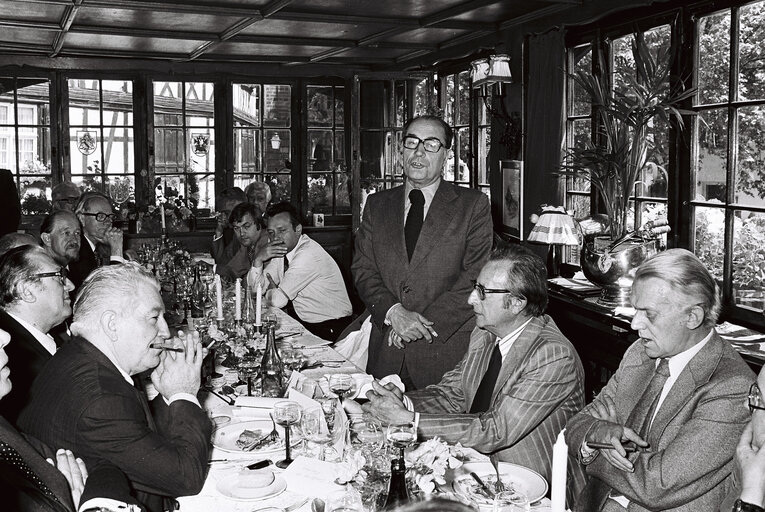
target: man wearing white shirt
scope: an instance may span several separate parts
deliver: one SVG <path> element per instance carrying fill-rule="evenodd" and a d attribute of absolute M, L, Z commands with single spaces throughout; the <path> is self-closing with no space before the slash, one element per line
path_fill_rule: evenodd
<path fill-rule="evenodd" d="M 18 418 L 21 430 L 52 446 L 59 446 L 77 453 L 91 469 L 109 463 L 121 470 L 129 480 L 136 499 L 150 512 L 173 510 L 174 497 L 196 494 L 202 489 L 206 473 L 211 425 L 196 398 L 200 383 L 200 371 L 204 352 L 198 340 L 189 336 L 182 345 L 174 342 L 183 352 L 164 351 L 156 346 L 165 344 L 170 337 L 158 283 L 150 274 L 133 263 L 98 267 L 84 282 L 75 301 L 72 327 L 73 339 L 62 347 L 44 368 L 33 385 L 31 401 Z M 144 372 L 151 372 L 151 379 L 159 395 L 149 404 L 142 389 L 135 387 L 132 378 Z"/>
<path fill-rule="evenodd" d="M 476 324 L 467 352 L 457 366 L 445 374 L 439 383 L 406 394 L 413 404 L 413 411 L 406 410 L 399 392 L 391 386 L 382 387 L 375 383 L 373 391 L 367 394 L 370 402 L 362 407 L 365 411 L 384 423 L 399 423 L 416 420 L 419 436 L 426 438 L 437 436 L 450 443 L 460 443 L 503 461 L 515 463 L 536 470 L 550 481 L 553 444 L 569 418 L 584 406 L 583 369 L 575 349 L 561 333 L 551 318 L 543 313 L 547 304 L 546 271 L 544 262 L 529 251 L 518 246 L 511 246 L 493 252 L 479 274 L 468 300 L 474 311 Z M 572 464 L 568 487 L 572 495 L 584 482 L 584 473 Z"/>
<path fill-rule="evenodd" d="M 265 292 L 265 299 L 271 305 L 293 311 L 298 320 L 311 332 L 322 338 L 334 341 L 351 321 L 352 308 L 339 267 L 329 254 L 316 242 L 302 233 L 302 224 L 295 208 L 286 201 L 271 206 L 267 212 L 267 222 L 270 241 L 255 255 L 248 279 L 251 289 L 255 290 L 259 284 Z"/>
<path fill-rule="evenodd" d="M 61 267 L 41 247 L 27 245 L 12 249 L 0 257 L 0 327 L 11 334 L 12 342 L 6 350 L 10 360 L 9 367 L 13 372 L 15 386 L 0 404 L 0 412 L 10 423 L 15 424 L 19 413 L 29 400 L 29 389 L 43 367 L 56 351 L 63 340 L 53 338 L 49 332 L 71 315 L 71 306 L 69 292 L 74 288 Z"/>
<path fill-rule="evenodd" d="M 658 254 L 637 268 L 630 299 L 636 311 L 631 325 L 641 338 L 626 351 L 619 368 L 592 403 L 568 423 L 566 437 L 571 455 L 585 465 L 590 480 L 573 507 L 580 512 L 665 510 L 682 511 L 717 510 L 731 485 L 732 458 L 740 435 L 748 419 L 745 402 L 754 374 L 729 343 L 721 339 L 714 329 L 720 308 L 719 293 L 714 279 L 695 255 L 684 249 L 671 249 Z"/>

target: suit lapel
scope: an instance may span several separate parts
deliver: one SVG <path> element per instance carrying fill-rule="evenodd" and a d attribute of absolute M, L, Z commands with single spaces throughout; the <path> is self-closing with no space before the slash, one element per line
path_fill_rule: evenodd
<path fill-rule="evenodd" d="M 508 381 L 517 379 L 517 375 L 525 365 L 525 362 L 543 341 L 539 335 L 544 325 L 544 321 L 542 317 L 535 317 L 531 321 L 524 329 L 514 343 L 505 358 L 492 394 L 492 405 L 496 399 L 498 395 Z"/>
<path fill-rule="evenodd" d="M 457 195 L 452 185 L 442 179 L 440 184 L 433 198 L 419 236 L 410 264 L 410 268 L 414 268 L 426 259 L 426 257 L 432 249 L 438 246 L 443 232 L 450 223 L 456 212 L 453 202 Z M 402 223 L 402 238 L 403 236 L 403 221 Z"/>
<path fill-rule="evenodd" d="M 405 198 L 404 194 L 405 188 L 403 185 L 391 190 L 393 191 L 382 205 L 382 210 L 385 220 L 381 225 L 383 229 L 382 238 L 396 254 L 396 259 L 408 263 L 404 234 L 404 228 L 405 220 L 404 216 Z"/>
<path fill-rule="evenodd" d="M 9 333 L 13 336 L 14 342 L 22 342 L 30 350 L 40 357 L 44 358 L 46 360 L 52 356 L 32 334 L 12 317 L 4 311 L 0 310 L 0 318 L 2 318 L 5 325 L 8 326 Z"/>

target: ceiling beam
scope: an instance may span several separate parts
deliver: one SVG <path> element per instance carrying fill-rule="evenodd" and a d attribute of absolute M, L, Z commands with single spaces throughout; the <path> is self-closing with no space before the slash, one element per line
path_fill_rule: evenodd
<path fill-rule="evenodd" d="M 99 7 L 109 9 L 144 10 L 156 12 L 167 12 L 189 14 L 213 14 L 221 16 L 228 16 L 251 17 L 261 15 L 260 9 L 251 7 L 244 7 L 240 4 L 229 4 L 221 2 L 203 2 L 191 0 L 87 0 L 87 7 Z M 57 0 L 44 0 L 44 3 L 61 3 Z"/>
<path fill-rule="evenodd" d="M 440 11 L 432 15 L 430 15 L 420 19 L 420 25 L 426 27 L 431 27 L 441 22 L 446 21 L 452 18 L 489 5 L 500 3 L 500 0 L 471 0 Z"/>
<path fill-rule="evenodd" d="M 73 3 L 65 9 L 60 22 L 60 30 L 56 36 L 52 46 L 51 52 L 48 56 L 52 58 L 57 56 L 62 48 L 67 34 L 72 24 L 83 1 L 84 0 L 73 0 Z"/>
<path fill-rule="evenodd" d="M 32 20 L 28 20 L 10 19 L 0 18 L 0 26 L 15 28 L 31 29 L 49 31 L 58 31 L 62 28 L 59 22 L 48 22 Z"/>
<path fill-rule="evenodd" d="M 536 0 L 536 1 L 544 3 L 570 4 L 571 5 L 583 5 L 583 0 Z"/>
<path fill-rule="evenodd" d="M 119 36 L 170 39 L 188 40 L 211 41 L 218 40 L 219 36 L 215 33 L 207 32 L 173 31 L 150 29 L 144 29 L 110 26 L 102 26 L 76 25 L 68 31 L 71 33 L 108 35 Z"/>

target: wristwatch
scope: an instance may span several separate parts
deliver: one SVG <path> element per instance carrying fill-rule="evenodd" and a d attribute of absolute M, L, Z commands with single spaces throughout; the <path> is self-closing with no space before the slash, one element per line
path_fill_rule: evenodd
<path fill-rule="evenodd" d="M 765 509 L 762 507 L 742 501 L 741 499 L 737 499 L 734 504 L 732 512 L 765 512 Z"/>

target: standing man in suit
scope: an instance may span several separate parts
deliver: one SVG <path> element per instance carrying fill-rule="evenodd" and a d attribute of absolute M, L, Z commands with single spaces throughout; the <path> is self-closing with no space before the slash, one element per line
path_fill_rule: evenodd
<path fill-rule="evenodd" d="M 27 245 L 12 249 L 0 257 L 0 328 L 11 334 L 12 342 L 6 350 L 10 359 L 9 367 L 14 373 L 15 386 L 0 403 L 0 413 L 14 425 L 21 410 L 30 400 L 30 390 L 35 379 L 63 341 L 60 337 L 56 339 L 50 334 L 54 327 L 64 322 L 72 312 L 69 294 L 73 287 L 61 265 L 55 262 L 41 247 Z"/>
<path fill-rule="evenodd" d="M 79 288 L 83 281 L 95 268 L 112 263 L 124 263 L 123 250 L 123 235 L 122 230 L 113 226 L 113 222 L 116 218 L 110 199 L 101 193 L 95 192 L 86 192 L 80 198 L 75 208 L 75 213 L 82 227 L 82 234 L 79 257 L 76 261 L 70 263 L 69 270 L 69 276 L 75 287 Z"/>
<path fill-rule="evenodd" d="M 45 217 L 40 227 L 41 244 L 46 251 L 59 265 L 68 269 L 69 264 L 77 260 L 80 252 L 82 232 L 80 222 L 72 212 L 67 210 L 57 210 Z"/>
<path fill-rule="evenodd" d="M 745 401 L 754 375 L 740 355 L 713 330 L 721 307 L 715 280 L 696 256 L 684 249 L 669 249 L 651 258 L 637 269 L 630 299 L 636 311 L 631 326 L 641 337 L 626 352 L 616 372 L 592 403 L 568 423 L 566 435 L 571 455 L 586 465 L 589 480 L 573 509 L 582 512 L 663 510 L 686 511 L 717 510 L 731 485 L 732 460 L 736 445 L 748 419 Z M 614 448 L 593 449 L 589 443 L 603 443 Z M 625 442 L 637 447 L 635 452 L 624 450 Z"/>
<path fill-rule="evenodd" d="M 439 437 L 450 443 L 460 443 L 496 458 L 534 469 L 550 481 L 553 444 L 568 420 L 584 407 L 583 368 L 575 349 L 561 333 L 552 319 L 544 313 L 547 304 L 546 267 L 540 258 L 518 245 L 494 251 L 480 273 L 468 300 L 474 311 L 476 323 L 467 352 L 455 368 L 445 374 L 439 383 L 404 395 L 411 401 L 413 409 L 409 411 L 393 386 L 389 389 L 373 383 L 374 391 L 368 393 L 369 403 L 364 405 L 364 410 L 385 424 L 416 421 L 419 436 L 426 438 Z M 572 499 L 584 483 L 584 474 L 577 464 L 571 464 L 569 480 Z"/>
<path fill-rule="evenodd" d="M 486 262 L 492 245 L 492 223 L 488 198 L 479 191 L 456 186 L 442 180 L 441 175 L 452 141 L 452 129 L 441 119 L 434 116 L 420 116 L 408 122 L 404 128 L 402 156 L 406 181 L 404 185 L 368 196 L 357 238 L 352 270 L 356 287 L 371 316 L 373 326 L 370 338 L 367 372 L 379 378 L 397 372 L 409 389 L 420 388 L 436 382 L 461 359 L 467 349 L 474 323 L 471 308 L 467 303 L 472 281 Z"/>
<path fill-rule="evenodd" d="M 133 263 L 100 267 L 93 271 L 80 290 L 75 303 L 72 327 L 73 339 L 61 348 L 45 367 L 33 386 L 31 403 L 22 413 L 18 422 L 23 431 L 52 446 L 62 446 L 80 455 L 89 467 L 109 463 L 125 473 L 138 500 L 151 512 L 173 510 L 173 498 L 198 493 L 203 486 L 206 473 L 211 424 L 196 398 L 200 383 L 201 364 L 204 355 L 201 343 L 189 335 L 183 343 L 175 342 L 183 353 L 164 351 L 156 345 L 164 345 L 170 336 L 158 283 L 150 274 Z M 142 388 L 135 387 L 131 377 L 151 370 L 151 379 L 159 394 L 149 406 Z"/>

